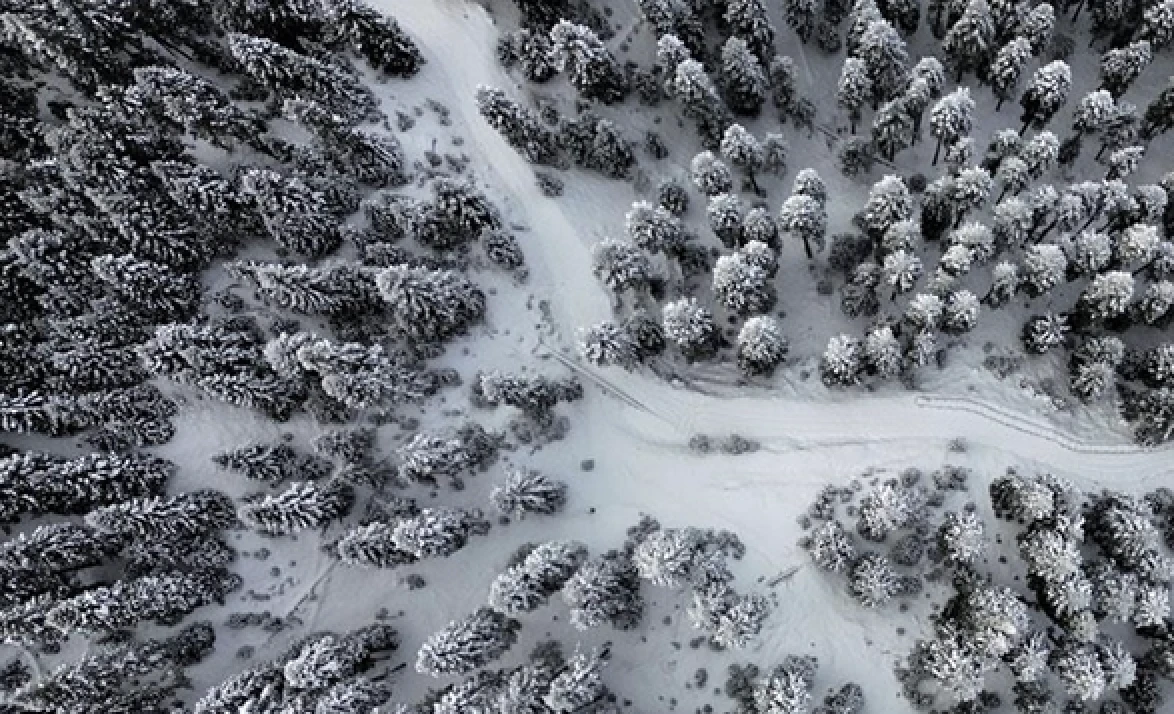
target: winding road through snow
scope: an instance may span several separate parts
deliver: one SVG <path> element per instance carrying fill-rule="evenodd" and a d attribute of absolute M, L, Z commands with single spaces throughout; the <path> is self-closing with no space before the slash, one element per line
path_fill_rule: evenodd
<path fill-rule="evenodd" d="M 694 434 L 720 430 L 756 440 L 768 449 L 791 450 L 866 443 L 901 442 L 943 443 L 960 437 L 1071 473 L 1087 475 L 1088 481 L 1119 485 L 1166 482 L 1174 472 L 1167 450 L 1142 449 L 1111 433 L 1106 443 L 1090 443 L 1039 418 L 1013 412 L 980 399 L 908 393 L 875 397 L 852 391 L 826 400 L 790 399 L 768 393 L 731 390 L 717 396 L 674 386 L 648 375 L 594 369 L 559 354 L 560 358 L 615 397 L 597 415 L 627 438 L 652 443 L 682 443 Z M 542 196 L 534 185 L 533 170 L 478 114 L 472 98 L 479 84 L 514 88 L 515 82 L 503 72 L 494 55 L 497 31 L 490 16 L 478 5 L 457 0 L 417 2 L 386 0 L 403 25 L 420 41 L 428 62 L 419 80 L 443 88 L 445 96 L 469 99 L 450 107 L 455 122 L 472 140 L 466 145 L 489 189 L 501 196 L 511 217 L 525 222 L 533 229 L 520 235 L 530 265 L 534 292 L 548 296 L 555 323 L 564 333 L 557 338 L 566 346 L 571 342 L 566 332 L 610 317 L 610 303 L 590 271 L 590 245 L 598 238 L 601 206 L 618 205 L 601 192 L 617 192 L 616 182 L 568 186 L 568 193 L 556 201 Z"/>

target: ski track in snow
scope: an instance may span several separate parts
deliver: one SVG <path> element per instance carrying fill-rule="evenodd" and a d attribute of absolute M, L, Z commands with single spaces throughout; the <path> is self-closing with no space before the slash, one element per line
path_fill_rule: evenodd
<path fill-rule="evenodd" d="M 822 446 L 903 441 L 947 441 L 960 438 L 1073 472 L 1084 472 L 1136 482 L 1172 473 L 1167 451 L 1146 449 L 1125 442 L 1090 444 L 1051 425 L 974 398 L 920 395 L 874 397 L 850 392 L 837 401 L 793 400 L 759 393 L 749 397 L 729 389 L 712 396 L 676 387 L 646 375 L 609 370 L 607 375 L 579 363 L 572 368 L 619 399 L 622 414 L 608 408 L 609 420 L 624 422 L 628 436 L 649 445 L 665 442 L 665 423 L 685 439 L 719 425 L 722 430 L 758 440 L 765 446 Z M 444 81 L 452 96 L 463 100 L 451 108 L 474 136 L 469 150 L 479 153 L 494 185 L 508 192 L 511 206 L 524 214 L 533 230 L 520 236 L 532 264 L 535 286 L 549 295 L 559 326 L 584 326 L 609 317 L 609 301 L 589 270 L 591 236 L 583 234 L 599 220 L 596 202 L 545 198 L 533 182 L 533 168 L 481 119 L 471 99 L 478 85 L 516 86 L 497 63 L 493 51 L 497 28 L 481 6 L 450 2 L 392 2 L 396 16 L 421 41 L 428 58 L 427 73 Z M 552 350 L 559 360 L 571 367 L 570 359 Z"/>

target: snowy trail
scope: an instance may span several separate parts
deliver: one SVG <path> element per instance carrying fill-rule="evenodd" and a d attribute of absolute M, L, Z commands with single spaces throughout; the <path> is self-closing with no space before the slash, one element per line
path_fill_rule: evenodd
<path fill-rule="evenodd" d="M 716 428 L 760 441 L 767 449 L 786 450 L 899 441 L 938 444 L 960 437 L 1019 457 L 1122 486 L 1174 474 L 1168 450 L 1146 450 L 1122 441 L 1092 445 L 1047 423 L 971 398 L 906 394 L 872 398 L 853 391 L 837 401 L 792 400 L 759 392 L 750 397 L 731 389 L 714 396 L 675 387 L 651 376 L 610 370 L 605 373 L 578 364 L 596 385 L 617 396 L 598 416 L 644 444 L 682 443 L 695 433 L 712 433 Z M 534 184 L 532 167 L 478 116 L 472 97 L 478 85 L 515 86 L 493 57 L 496 33 L 491 17 L 478 5 L 451 0 L 427 3 L 389 0 L 395 15 L 422 43 L 428 63 L 420 79 L 444 86 L 458 101 L 451 108 L 472 138 L 468 148 L 482 160 L 474 163 L 492 176 L 491 184 L 506 194 L 511 210 L 524 216 L 533 230 L 519 236 L 531 264 L 534 290 L 549 296 L 557 327 L 567 330 L 610 317 L 609 301 L 589 270 L 591 235 L 603 218 L 598 209 L 609 204 L 573 194 L 554 201 L 541 195 Z M 571 335 L 561 334 L 567 344 Z"/>

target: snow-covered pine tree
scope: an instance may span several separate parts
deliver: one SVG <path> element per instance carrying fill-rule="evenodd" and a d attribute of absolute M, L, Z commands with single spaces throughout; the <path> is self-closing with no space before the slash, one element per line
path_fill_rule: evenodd
<path fill-rule="evenodd" d="M 647 285 L 652 273 L 652 267 L 646 253 L 637 246 L 625 241 L 610 238 L 606 238 L 592 248 L 592 266 L 594 274 L 614 293 L 618 294 L 628 290 L 639 290 Z"/>
<path fill-rule="evenodd" d="M 491 406 L 510 406 L 519 410 L 528 418 L 541 423 L 549 420 L 554 406 L 561 401 L 567 402 L 582 398 L 583 388 L 580 382 L 574 377 L 555 379 L 542 375 L 532 375 L 526 376 L 495 371 L 480 373 L 473 388 L 481 400 Z"/>
<path fill-rule="evenodd" d="M 1174 283 L 1168 280 L 1162 280 L 1157 282 L 1149 284 L 1134 308 L 1135 312 L 1142 323 L 1149 325 L 1162 324 L 1165 320 L 1174 306 Z"/>
<path fill-rule="evenodd" d="M 874 117 L 871 129 L 871 133 L 874 145 L 881 155 L 890 161 L 894 160 L 897 153 L 913 144 L 915 140 L 916 119 L 908 111 L 909 104 L 903 97 L 882 103 Z"/>
<path fill-rule="evenodd" d="M 721 53 L 721 78 L 730 109 L 737 114 L 751 116 L 757 115 L 766 101 L 769 84 L 766 73 L 754 54 L 741 37 L 731 36 L 723 46 Z M 696 113 L 700 115 L 715 115 L 720 113 L 715 108 L 699 107 Z M 698 94 L 702 83 L 690 90 L 692 95 Z M 685 99 L 686 94 L 682 94 L 682 101 L 696 101 Z M 698 121 L 702 121 L 701 116 L 694 116 Z M 687 90 L 677 89 L 679 93 Z"/>
<path fill-rule="evenodd" d="M 376 521 L 365 525 L 359 526 L 345 533 L 338 541 L 336 548 L 340 561 L 347 565 L 359 567 L 392 568 L 416 562 L 416 556 L 399 548 L 394 539 L 394 525 L 380 521 Z"/>
<path fill-rule="evenodd" d="M 1114 98 L 1119 98 L 1133 83 L 1153 60 L 1153 53 L 1149 41 L 1142 39 L 1118 49 L 1110 49 L 1102 55 L 1100 62 L 1101 87 L 1109 91 Z"/>
<path fill-rule="evenodd" d="M 797 70 L 794 62 L 789 56 L 775 55 L 771 59 L 768 68 L 768 74 L 772 95 L 772 102 L 784 118 L 793 113 L 800 100 L 797 88 Z"/>
<path fill-rule="evenodd" d="M 705 196 L 715 196 L 733 191 L 733 184 L 732 175 L 728 167 L 711 151 L 703 151 L 692 158 L 690 166 L 692 182 Z"/>
<path fill-rule="evenodd" d="M 756 181 L 756 174 L 765 166 L 765 154 L 762 146 L 755 137 L 740 124 L 731 124 L 724 133 L 720 147 L 722 156 L 734 166 L 742 170 L 755 191 L 759 190 Z"/>
<path fill-rule="evenodd" d="M 960 334 L 971 331 L 976 325 L 981 308 L 980 300 L 971 292 L 963 289 L 951 292 L 944 301 L 941 327 L 943 331 L 949 334 Z"/>
<path fill-rule="evenodd" d="M 1077 312 L 1090 322 L 1098 322 L 1114 318 L 1124 313 L 1133 296 L 1134 288 L 1134 279 L 1130 273 L 1122 271 L 1109 271 L 1095 276 L 1081 294 L 1076 307 Z"/>
<path fill-rule="evenodd" d="M 970 0 L 960 19 L 951 28 L 942 42 L 942 48 L 956 71 L 956 81 L 960 83 L 964 72 L 977 70 L 985 67 L 994 48 L 995 30 L 991 15 L 991 10 L 985 0 Z"/>
<path fill-rule="evenodd" d="M 1025 201 L 1017 197 L 1011 197 L 996 205 L 994 212 L 994 219 L 992 231 L 995 242 L 996 249 L 1011 248 L 1021 248 L 1026 242 L 1029 237 L 1032 226 L 1032 213 L 1029 204 Z"/>
<path fill-rule="evenodd" d="M 1049 121 L 1068 99 L 1072 84 L 1071 68 L 1061 60 L 1056 60 L 1038 69 L 1033 75 L 1020 99 L 1020 104 L 1023 109 L 1021 134 L 1029 125 L 1040 129 Z"/>
<path fill-rule="evenodd" d="M 446 557 L 465 547 L 471 535 L 485 535 L 489 529 L 489 523 L 481 516 L 479 511 L 468 511 L 456 509 L 437 508 L 433 509 L 422 509 L 419 513 L 405 517 L 395 523 L 392 529 L 391 539 L 396 548 L 417 558 Z"/>
<path fill-rule="evenodd" d="M 781 249 L 781 241 L 779 236 L 778 225 L 770 214 L 767 208 L 759 206 L 751 209 L 743 219 L 740 234 L 740 242 L 743 247 L 756 242 L 767 246 L 773 252 Z"/>
<path fill-rule="evenodd" d="M 982 207 L 989 199 L 993 185 L 993 181 L 985 169 L 977 166 L 960 170 L 952 185 L 951 198 L 954 202 L 955 225 L 959 224 L 968 212 Z M 990 255 L 986 254 L 980 260 L 989 259 Z"/>
<path fill-rule="evenodd" d="M 778 298 L 765 270 L 748 259 L 741 253 L 737 252 L 719 257 L 715 264 L 713 272 L 713 292 L 716 299 L 727 309 L 740 315 L 761 314 L 770 311 Z"/>
<path fill-rule="evenodd" d="M 887 175 L 872 186 L 863 215 L 863 222 L 873 240 L 878 243 L 892 225 L 911 218 L 913 209 L 912 198 L 903 180 L 896 175 Z"/>
<path fill-rule="evenodd" d="M 594 559 L 582 565 L 566 583 L 562 590 L 563 599 L 570 608 L 570 621 L 577 629 L 586 630 L 609 623 L 621 629 L 627 629 L 638 624 L 644 609 L 644 601 L 639 592 L 639 576 L 635 567 L 629 560 L 616 554 Z"/>
<path fill-rule="evenodd" d="M 873 95 L 872 81 L 868 74 L 868 68 L 863 60 L 855 57 L 846 57 L 842 66 L 837 92 L 837 104 L 849 112 L 851 132 L 855 135 L 857 124 L 861 116 L 861 109 L 868 103 L 872 101 Z"/>
<path fill-rule="evenodd" d="M 330 214 L 324 196 L 310 188 L 305 182 L 296 177 L 286 178 L 269 169 L 248 169 L 240 178 L 241 191 L 252 199 L 254 207 L 262 217 L 266 229 L 274 240 L 284 247 L 310 257 L 320 257 L 335 250 L 341 244 L 341 235 L 336 217 Z"/>
<path fill-rule="evenodd" d="M 703 145 L 714 150 L 718 149 L 725 129 L 731 122 L 729 111 L 704 67 L 700 62 L 690 59 L 678 64 L 675 73 L 668 81 L 668 86 L 672 95 L 680 100 L 685 115 L 697 123 L 699 135 Z"/>
<path fill-rule="evenodd" d="M 815 28 L 817 17 L 817 5 L 814 0 L 786 0 L 784 6 L 786 22 L 795 32 L 802 43 L 806 44 Z"/>
<path fill-rule="evenodd" d="M 641 350 L 634 336 L 623 326 L 610 321 L 604 321 L 581 331 L 579 338 L 580 352 L 589 362 L 598 366 L 619 366 L 631 370 L 641 359 Z"/>
<path fill-rule="evenodd" d="M 969 134 L 973 124 L 973 115 L 975 104 L 971 98 L 968 87 L 961 87 L 943 97 L 932 107 L 930 115 L 931 133 L 938 141 L 933 163 L 936 164 L 942 143 L 950 144 Z"/>
<path fill-rule="evenodd" d="M 1030 170 L 1026 162 L 1016 156 L 1009 156 L 999 162 L 995 178 L 1001 185 L 1000 194 L 995 203 L 1000 205 L 1004 200 L 1008 193 L 1013 200 L 1022 200 L 1017 198 L 1018 194 L 1022 192 L 1030 182 Z M 1029 221 L 1034 216 L 1029 203 L 1022 201 L 1023 205 L 1027 208 Z M 1029 223 L 1029 228 L 1033 226 Z"/>
<path fill-rule="evenodd" d="M 236 522 L 236 510 L 232 499 L 221 492 L 212 490 L 201 490 L 165 498 L 136 499 L 94 510 L 86 515 L 85 523 L 100 533 L 128 539 L 178 542 L 200 538 L 216 530 L 229 527 Z"/>
<path fill-rule="evenodd" d="M 996 109 L 997 112 L 1006 100 L 1013 97 L 1022 74 L 1032 54 L 1031 43 L 1025 37 L 1015 37 L 998 50 L 989 68 L 989 76 L 992 88 L 998 98 Z"/>
<path fill-rule="evenodd" d="M 520 623 L 484 606 L 465 618 L 451 622 L 448 626 L 430 636 L 421 647 L 417 656 L 416 671 L 435 677 L 468 673 L 502 656 L 516 641 Z"/>
<path fill-rule="evenodd" d="M 476 92 L 475 99 L 478 111 L 488 124 L 501 134 L 508 144 L 520 152 L 525 159 L 532 163 L 542 165 L 553 165 L 558 159 L 558 148 L 555 135 L 543 125 L 536 113 L 508 98 L 503 90 L 479 84 Z"/>
<path fill-rule="evenodd" d="M 1059 151 L 1059 141 L 1053 133 L 1045 130 L 1039 132 L 1028 141 L 1023 144 L 1019 156 L 1027 164 L 1030 175 L 1036 179 L 1042 177 L 1043 173 L 1055 166 Z"/>
<path fill-rule="evenodd" d="M 719 347 L 720 335 L 711 312 L 700 305 L 695 298 L 681 298 L 664 305 L 662 312 L 662 320 L 665 336 L 675 344 L 687 359 L 705 359 L 714 355 Z"/>
<path fill-rule="evenodd" d="M 289 488 L 277 494 L 263 495 L 245 500 L 238 509 L 238 517 L 248 527 L 269 535 L 284 535 L 311 528 L 320 528 L 346 514 L 350 509 L 353 502 L 353 490 L 349 485 L 337 480 L 332 480 L 323 484 L 305 481 L 292 483 Z"/>
<path fill-rule="evenodd" d="M 262 128 L 258 120 L 239 108 L 215 85 L 202 78 L 178 68 L 160 66 L 138 67 L 134 71 L 135 85 L 128 96 L 152 106 L 157 106 L 165 118 L 198 138 L 206 139 L 223 148 L 231 149 L 239 143 L 253 143 L 258 137 Z"/>
<path fill-rule="evenodd" d="M 775 318 L 768 316 L 757 316 L 749 319 L 744 323 L 738 335 L 736 355 L 739 367 L 746 375 L 769 375 L 780 364 L 784 361 L 789 351 L 789 344 Z"/>
<path fill-rule="evenodd" d="M 1044 2 L 1037 5 L 1029 11 L 1023 19 L 1017 33 L 1028 40 L 1031 46 L 1032 54 L 1039 57 L 1051 42 L 1055 26 L 1055 13 L 1051 4 Z"/>
<path fill-rule="evenodd" d="M 314 479 L 325 475 L 329 467 L 326 462 L 315 457 L 303 457 L 287 445 L 282 443 L 274 444 L 257 443 L 213 455 L 212 461 L 221 468 L 237 472 L 249 479 L 261 481 L 271 484 L 277 484 L 290 479 Z"/>
<path fill-rule="evenodd" d="M 551 38 L 556 65 L 561 71 L 565 71 L 571 84 L 585 99 L 596 99 L 606 104 L 622 101 L 630 89 L 629 82 L 620 64 L 594 32 L 586 26 L 578 25 L 564 19 L 551 28 Z"/>
<path fill-rule="evenodd" d="M 372 312 L 380 303 L 372 277 L 346 264 L 320 268 L 313 268 L 301 263 L 290 265 L 252 261 L 234 261 L 225 265 L 226 271 L 235 278 L 246 281 L 255 286 L 262 300 L 272 306 L 305 314 L 334 315 L 352 315 Z"/>
<path fill-rule="evenodd" d="M 325 5 L 325 17 L 333 33 L 338 37 L 345 40 L 374 68 L 392 76 L 407 78 L 414 76 L 424 64 L 424 60 L 417 46 L 390 15 L 372 8 L 360 0 L 326 0 Z"/>
<path fill-rule="evenodd" d="M 509 516 L 520 517 L 527 513 L 546 514 L 553 514 L 562 509 L 566 502 L 567 485 L 561 481 L 551 479 L 536 471 L 515 470 L 508 471 L 504 481 L 494 487 L 490 495 L 490 501 L 498 510 Z"/>
<path fill-rule="evenodd" d="M 852 386 L 858 383 L 863 369 L 863 345 L 859 339 L 848 335 L 839 335 L 831 338 L 823 355 L 820 364 L 821 380 L 828 386 Z"/>
<path fill-rule="evenodd" d="M 804 193 L 794 193 L 781 205 L 778 220 L 779 229 L 801 238 L 805 252 L 809 260 L 815 259 L 813 245 L 822 246 L 827 226 L 827 213 L 822 203 L 817 199 Z"/>
<path fill-rule="evenodd" d="M 850 22 L 846 32 L 845 47 L 849 56 L 859 56 L 859 50 L 862 38 L 868 28 L 873 22 L 885 20 L 875 0 L 855 0 L 851 7 L 851 11 L 849 14 Z"/>
<path fill-rule="evenodd" d="M 775 30 L 769 18 L 766 7 L 762 0 L 728 0 L 724 5 L 723 19 L 730 34 L 742 38 L 762 64 L 766 65 L 774 55 L 774 44 Z"/>
<path fill-rule="evenodd" d="M 215 602 L 221 602 L 228 593 L 239 588 L 242 583 L 241 576 L 218 571 L 191 573 L 167 573 L 128 580 L 120 580 L 109 586 L 100 586 L 61 601 L 50 610 L 46 618 L 47 624 L 64 632 L 80 632 L 90 634 L 107 634 L 149 620 L 174 621 L 202 606 Z"/>
<path fill-rule="evenodd" d="M 728 193 L 716 195 L 710 198 L 706 207 L 706 213 L 710 226 L 714 233 L 725 246 L 730 247 L 736 246 L 738 242 L 743 218 L 743 204 L 741 200 L 736 194 Z"/>
<path fill-rule="evenodd" d="M 458 273 L 446 270 L 438 271 L 423 267 L 393 266 L 385 269 L 376 275 L 375 284 L 379 294 L 391 309 L 396 324 L 401 330 L 417 339 L 439 341 L 464 332 L 485 314 L 485 295 L 477 286 Z"/>
<path fill-rule="evenodd" d="M 1064 344 L 1070 330 L 1066 316 L 1062 314 L 1048 313 L 1044 315 L 1037 315 L 1030 317 L 1024 325 L 1021 337 L 1025 350 L 1031 354 L 1043 354 Z"/>
<path fill-rule="evenodd" d="M 604 699 L 609 694 L 600 674 L 607 661 L 606 654 L 593 653 L 589 656 L 577 651 L 567 663 L 565 667 L 551 682 L 548 690 L 543 698 L 543 702 L 552 714 L 569 714 L 587 710 L 594 704 Z"/>
<path fill-rule="evenodd" d="M 587 549 L 582 543 L 553 541 L 534 546 L 521 562 L 496 577 L 490 587 L 488 602 L 490 606 L 510 616 L 532 611 L 542 605 L 570 579 L 587 558 Z"/>
<path fill-rule="evenodd" d="M 888 21 L 881 19 L 870 23 L 860 38 L 858 51 L 853 54 L 864 60 L 873 83 L 875 95 L 880 101 L 886 101 L 896 98 L 909 83 L 909 58 L 906 43 Z"/>
<path fill-rule="evenodd" d="M 669 178 L 661 182 L 657 188 L 658 205 L 673 215 L 679 217 L 687 212 L 690 200 L 688 192 L 682 182 L 676 178 Z"/>
<path fill-rule="evenodd" d="M 661 253 L 672 255 L 677 253 L 686 240 L 684 229 L 680 221 L 665 209 L 646 201 L 636 201 L 625 216 L 625 231 L 635 247 L 654 254 Z"/>
<path fill-rule="evenodd" d="M 613 121 L 599 117 L 591 112 L 582 112 L 577 119 L 564 121 L 561 133 L 561 137 L 573 160 L 581 166 L 598 171 L 610 178 L 622 179 L 628 177 L 636 161 L 631 144 L 627 141 Z"/>
<path fill-rule="evenodd" d="M 228 38 L 228 47 L 233 57 L 250 77 L 283 98 L 312 97 L 335 112 L 356 121 L 371 115 L 376 109 L 376 101 L 371 91 L 353 74 L 343 71 L 340 67 L 297 52 L 269 39 L 230 31 Z"/>
<path fill-rule="evenodd" d="M 1149 41 L 1155 50 L 1161 50 L 1171 43 L 1174 38 L 1174 0 L 1164 0 L 1161 2 L 1152 4 L 1144 12 L 1140 34 L 1140 38 Z"/>
<path fill-rule="evenodd" d="M 1144 137 L 1150 138 L 1167 131 L 1174 127 L 1174 83 L 1171 83 L 1152 99 L 1146 108 L 1141 132 Z"/>
<path fill-rule="evenodd" d="M 924 272 L 921 259 L 915 254 L 901 248 L 886 255 L 882 267 L 883 280 L 892 288 L 894 299 L 897 295 L 906 293 L 912 290 Z"/>
<path fill-rule="evenodd" d="M 688 49 L 689 53 L 695 56 L 702 56 L 705 51 L 704 29 L 692 6 L 684 0 L 639 0 L 640 10 L 644 17 L 653 27 L 658 38 L 669 36 L 677 37 Z"/>

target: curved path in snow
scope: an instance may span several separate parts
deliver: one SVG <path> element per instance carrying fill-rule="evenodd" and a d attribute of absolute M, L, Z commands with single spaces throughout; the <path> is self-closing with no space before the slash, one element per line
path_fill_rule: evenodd
<path fill-rule="evenodd" d="M 1040 420 L 973 398 L 909 394 L 875 397 L 855 392 L 824 401 L 789 399 L 760 393 L 746 394 L 732 388 L 717 397 L 675 386 L 645 375 L 596 370 L 569 359 L 552 349 L 552 354 L 615 397 L 597 417 L 628 438 L 652 444 L 680 444 L 696 433 L 734 433 L 757 440 L 766 448 L 786 451 L 834 445 L 920 441 L 937 446 L 959 437 L 1073 473 L 1088 475 L 1089 483 L 1143 484 L 1174 471 L 1167 449 L 1146 449 L 1121 441 L 1093 444 Z M 480 83 L 511 89 L 516 83 L 502 71 L 494 55 L 497 28 L 481 6 L 457 0 L 418 2 L 386 0 L 401 23 L 420 41 L 428 62 L 419 79 L 447 89 L 447 95 L 464 99 L 451 108 L 454 120 L 472 140 L 466 144 L 484 178 L 503 196 L 511 214 L 524 219 L 533 229 L 519 236 L 530 264 L 534 291 L 550 297 L 555 324 L 565 329 L 591 324 L 610 317 L 610 302 L 590 272 L 590 228 L 599 224 L 599 207 L 616 204 L 605 194 L 617 192 L 616 182 L 568 186 L 567 194 L 555 201 L 541 196 L 534 183 L 533 169 L 481 119 L 471 98 Z"/>

